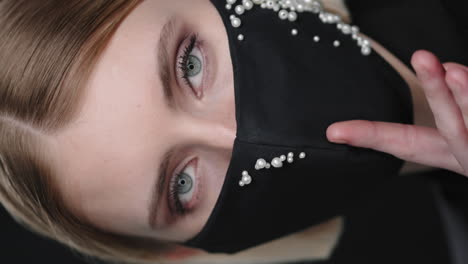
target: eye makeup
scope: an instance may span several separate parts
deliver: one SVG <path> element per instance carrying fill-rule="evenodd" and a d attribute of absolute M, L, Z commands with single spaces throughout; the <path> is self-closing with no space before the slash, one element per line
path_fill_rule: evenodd
<path fill-rule="evenodd" d="M 191 34 L 183 40 L 179 49 L 177 56 L 176 69 L 176 76 L 178 84 L 183 87 L 187 87 L 191 89 L 197 99 L 202 99 L 204 92 L 204 80 L 207 74 L 206 59 L 199 36 L 196 34 Z"/>
<path fill-rule="evenodd" d="M 169 206 L 172 212 L 177 216 L 183 216 L 194 210 L 196 207 L 200 190 L 200 176 L 198 172 L 198 158 L 193 158 L 181 169 L 177 169 L 175 173 L 171 174 L 170 179 L 168 196 Z"/>

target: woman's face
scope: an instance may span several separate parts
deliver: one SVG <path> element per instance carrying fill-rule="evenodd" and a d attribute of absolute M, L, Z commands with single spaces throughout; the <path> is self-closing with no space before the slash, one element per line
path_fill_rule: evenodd
<path fill-rule="evenodd" d="M 87 93 L 83 109 L 77 121 L 57 135 L 54 145 L 59 188 L 68 206 L 77 216 L 102 229 L 116 233 L 177 241 L 184 241 L 199 232 L 208 218 L 219 194 L 228 167 L 236 131 L 233 79 L 233 75 L 226 32 L 218 13 L 208 0 L 146 0 L 133 11 L 120 26 L 93 71 L 93 75 L 85 88 Z"/>

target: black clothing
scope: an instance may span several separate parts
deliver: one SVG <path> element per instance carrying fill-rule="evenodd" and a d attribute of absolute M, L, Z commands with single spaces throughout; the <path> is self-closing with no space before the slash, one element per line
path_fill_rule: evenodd
<path fill-rule="evenodd" d="M 464 176 L 444 170 L 433 171 L 400 177 L 384 188 L 376 192 L 374 197 L 346 217 L 346 224 L 344 233 L 329 260 L 309 263 L 325 264 L 376 263 L 382 264 L 391 263 L 432 263 L 463 264 L 468 262 L 468 179 Z M 361 28 L 362 32 L 376 40 L 412 69 L 410 63 L 412 54 L 419 49 L 427 49 L 439 57 L 442 62 L 454 61 L 468 66 L 468 1 L 460 0 L 400 0 L 384 1 L 362 0 L 345 0 L 353 18 L 353 23 Z"/>
<path fill-rule="evenodd" d="M 233 152 L 222 189 L 214 209 L 202 231 L 184 244 L 214 252 L 234 253 L 279 237 L 298 231 L 336 216 L 346 214 L 357 205 L 370 198 L 369 194 L 397 176 L 403 162 L 392 155 L 372 150 L 331 143 L 326 137 L 327 126 L 338 121 L 361 119 L 411 124 L 413 120 L 412 100 L 409 87 L 394 68 L 373 50 L 369 55 L 362 51 L 365 45 L 358 45 L 360 38 L 351 33 L 351 26 L 340 23 L 326 23 L 322 20 L 326 16 L 335 21 L 334 15 L 326 12 L 303 12 L 297 14 L 297 21 L 281 20 L 273 9 L 261 8 L 258 4 L 238 17 L 243 21 L 240 27 L 232 26 L 234 11 L 225 8 L 226 0 L 212 0 L 222 18 L 228 35 L 230 52 L 233 65 L 237 131 Z M 271 161 L 271 168 L 255 169 L 254 165 L 261 158 L 263 163 Z M 242 186 L 243 171 L 248 172 L 249 183 Z M 274 161 L 284 154 L 282 166 L 276 167 Z M 293 162 L 285 161 L 288 153 L 294 154 Z M 245 37 L 241 40 L 237 39 L 240 33 Z M 303 151 L 305 158 L 298 157 Z M 344 32 L 345 27 L 349 27 L 348 33 Z"/>

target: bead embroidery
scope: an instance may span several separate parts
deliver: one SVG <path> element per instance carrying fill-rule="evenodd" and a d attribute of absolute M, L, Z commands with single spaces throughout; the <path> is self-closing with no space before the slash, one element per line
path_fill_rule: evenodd
<path fill-rule="evenodd" d="M 265 159 L 261 158 L 257 159 L 255 166 L 254 165 L 255 170 L 260 170 L 265 168 L 268 169 L 272 166 L 275 168 L 281 168 L 283 165 L 283 163 L 286 159 L 288 163 L 292 163 L 294 160 L 294 152 L 290 152 L 286 155 L 282 155 L 278 157 L 274 157 L 269 164 Z M 243 170 L 245 171 L 242 171 L 242 177 L 240 181 L 239 182 L 239 186 L 244 187 L 242 186 L 248 185 L 252 182 L 252 178 L 249 174 L 247 170 Z M 306 157 L 306 156 L 305 152 L 301 152 L 299 155 L 299 159 L 302 159 Z"/>
<path fill-rule="evenodd" d="M 234 12 L 239 16 L 252 9 L 254 5 L 258 5 L 262 8 L 270 9 L 278 13 L 279 19 L 286 20 L 293 22 L 298 19 L 298 13 L 307 12 L 311 12 L 318 15 L 321 21 L 326 24 L 337 24 L 337 29 L 346 35 L 351 35 L 352 39 L 356 41 L 358 46 L 361 48 L 361 53 L 366 56 L 372 52 L 370 41 L 358 35 L 360 29 L 356 26 L 352 26 L 343 22 L 338 15 L 324 11 L 321 3 L 317 0 L 242 0 L 242 2 L 234 7 Z M 231 25 L 235 28 L 239 28 L 242 24 L 241 19 L 234 15 L 230 15 Z M 226 0 L 226 9 L 231 10 L 234 5 L 240 0 Z M 291 35 L 296 36 L 299 32 L 295 28 L 291 30 Z M 340 42 L 336 40 L 332 43 L 334 47 L 340 47 Z M 313 41 L 317 42 L 320 40 L 319 36 L 315 36 Z M 239 38 L 239 42 L 245 38 L 243 37 Z"/>

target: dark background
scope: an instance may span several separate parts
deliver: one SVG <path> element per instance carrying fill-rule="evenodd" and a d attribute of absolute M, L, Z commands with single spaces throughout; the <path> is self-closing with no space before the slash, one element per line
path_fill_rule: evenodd
<path fill-rule="evenodd" d="M 310 262 L 306 264 L 347 264 L 354 263 L 365 264 L 369 263 L 376 264 L 414 263 L 435 264 L 454 264 L 452 254 L 448 240 L 448 233 L 440 215 L 442 211 L 437 201 L 441 199 L 447 201 L 456 208 L 461 209 L 461 219 L 465 227 L 468 226 L 468 179 L 463 176 L 443 170 L 435 170 L 430 172 L 401 176 L 377 190 L 370 191 L 370 199 L 352 210 L 345 218 L 344 232 L 329 261 L 319 262 Z M 36 263 L 68 263 L 72 264 L 85 263 L 84 259 L 77 254 L 53 241 L 38 236 L 16 224 L 5 211 L 1 208 L 0 215 L 1 236 L 0 241 L 0 263 L 13 263 L 17 264 Z M 95 259 L 92 263 L 101 263 Z"/>
<path fill-rule="evenodd" d="M 465 177 L 442 170 L 437 170 L 430 173 L 402 177 L 378 192 L 368 203 L 356 209 L 354 214 L 349 216 L 345 226 L 346 230 L 335 252 L 331 263 L 370 263 L 374 264 L 393 263 L 454 263 L 453 250 L 449 248 L 448 236 L 442 220 L 440 220 L 440 204 L 436 201 L 442 199 L 457 209 L 462 223 L 468 224 L 468 181 Z M 467 41 L 468 37 L 468 0 L 387 0 L 383 1 L 367 0 L 345 0 L 354 18 L 353 24 L 360 26 L 361 30 L 387 47 L 408 66 L 412 53 L 417 49 L 428 49 L 440 57 L 442 61 L 454 61 L 468 65 Z M 86 263 L 83 258 L 55 242 L 40 237 L 24 229 L 15 223 L 0 206 L 0 263 L 10 264 L 43 263 L 66 263 L 71 264 Z"/>
<path fill-rule="evenodd" d="M 25 229 L 16 223 L 7 213 L 1 205 L 0 207 L 0 225 L 1 229 L 0 244 L 0 263 L 4 264 L 49 263 L 81 264 L 86 263 L 79 255 L 51 240 L 40 237 Z"/>

